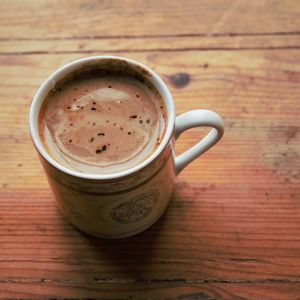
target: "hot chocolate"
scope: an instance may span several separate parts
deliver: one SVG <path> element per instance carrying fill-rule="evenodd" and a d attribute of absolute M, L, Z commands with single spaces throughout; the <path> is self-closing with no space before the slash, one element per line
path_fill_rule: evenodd
<path fill-rule="evenodd" d="M 160 95 L 149 82 L 134 75 L 116 71 L 107 71 L 103 72 L 83 72 L 59 84 L 50 92 L 45 101 L 39 115 L 39 132 L 45 146 L 53 158 L 63 165 L 76 171 L 93 174 L 105 174 L 123 171 L 140 163 L 152 154 L 158 146 L 164 133 L 166 118 L 165 109 Z"/>

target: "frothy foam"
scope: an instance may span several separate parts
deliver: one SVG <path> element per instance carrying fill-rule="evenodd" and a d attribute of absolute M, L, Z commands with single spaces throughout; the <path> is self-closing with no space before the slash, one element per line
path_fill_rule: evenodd
<path fill-rule="evenodd" d="M 50 153 L 56 160 L 70 168 L 80 172 L 100 174 L 112 173 L 125 170 L 136 165 L 144 160 L 154 152 L 162 137 L 165 125 L 163 104 L 156 91 L 132 76 L 117 73 L 94 76 L 88 76 L 67 82 L 47 97 L 40 114 L 39 128 L 41 136 Z"/>

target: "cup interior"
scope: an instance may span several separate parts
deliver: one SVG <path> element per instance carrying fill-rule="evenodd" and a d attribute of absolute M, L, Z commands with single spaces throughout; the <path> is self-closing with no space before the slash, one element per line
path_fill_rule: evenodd
<path fill-rule="evenodd" d="M 70 175 L 82 178 L 100 180 L 111 179 L 115 179 L 129 175 L 143 168 L 156 159 L 167 145 L 172 135 L 175 121 L 175 109 L 172 97 L 167 87 L 160 77 L 153 71 L 142 64 L 132 60 L 125 58 L 113 56 L 96 56 L 82 59 L 75 61 L 63 66 L 48 77 L 38 90 L 31 104 L 29 120 L 30 133 L 34 144 L 37 150 L 44 159 L 54 167 Z M 49 93 L 54 90 L 56 86 L 67 78 L 80 72 L 84 72 L 86 70 L 117 70 L 125 72 L 132 75 L 147 79 L 155 88 L 160 95 L 164 103 L 167 116 L 167 120 L 165 132 L 161 143 L 153 153 L 146 159 L 139 164 L 127 170 L 121 172 L 109 174 L 91 174 L 79 172 L 62 165 L 49 155 L 43 144 L 38 131 L 38 124 L 39 114 L 42 106 Z"/>

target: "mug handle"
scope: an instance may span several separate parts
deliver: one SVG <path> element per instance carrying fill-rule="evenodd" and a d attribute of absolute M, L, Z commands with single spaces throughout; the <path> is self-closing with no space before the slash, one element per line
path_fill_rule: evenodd
<path fill-rule="evenodd" d="M 174 133 L 175 141 L 179 137 L 182 132 L 191 128 L 204 126 L 213 127 L 207 135 L 200 141 L 189 149 L 175 158 L 175 165 L 176 173 L 178 174 L 191 162 L 209 149 L 219 141 L 223 135 L 224 131 L 224 124 L 222 118 L 216 113 L 212 111 L 206 110 L 193 110 L 182 114 L 176 117 Z"/>

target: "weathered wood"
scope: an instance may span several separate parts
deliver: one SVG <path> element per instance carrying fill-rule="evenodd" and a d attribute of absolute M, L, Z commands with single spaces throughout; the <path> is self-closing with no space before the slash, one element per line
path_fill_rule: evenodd
<path fill-rule="evenodd" d="M 182 299 L 186 300 L 195 299 L 199 300 L 204 299 L 265 299 L 268 294 L 267 299 L 273 300 L 284 299 L 296 299 L 300 292 L 300 288 L 298 284 L 271 283 L 267 284 L 252 284 L 230 283 L 193 283 L 177 281 L 161 282 L 131 282 L 127 283 L 121 282 L 109 283 L 105 279 L 103 283 L 100 279 L 96 279 L 89 282 L 66 282 L 62 283 L 42 281 L 43 282 L 32 282 L 31 284 L 20 282 L 14 282 L 0 283 L 0 297 L 19 298 L 41 298 L 52 297 L 85 298 L 90 297 L 104 299 L 140 300 L 153 299 L 159 300 L 168 299 Z"/>
<path fill-rule="evenodd" d="M 275 189 L 253 188 L 243 191 L 239 188 L 225 188 L 220 185 L 204 187 L 201 183 L 193 183 L 180 180 L 177 185 L 171 204 L 163 218 L 143 234 L 123 240 L 104 240 L 90 237 L 82 234 L 66 222 L 62 215 L 58 212 L 49 189 L 26 190 L 2 193 L 0 207 L 2 213 L 0 233 L 1 239 L 0 243 L 1 247 L 0 268 L 4 278 L 11 279 L 15 278 L 57 281 L 84 279 L 91 280 L 95 277 L 121 281 L 140 280 L 177 280 L 231 282 L 258 282 L 265 283 L 273 280 L 299 283 L 300 272 L 299 205 L 296 201 L 300 195 L 300 188 L 295 188 L 288 191 L 279 188 Z"/>
<path fill-rule="evenodd" d="M 13 39 L 15 40 L 6 39 L 0 40 L 0 55 L 11 54 L 69 54 L 80 53 L 88 55 L 95 55 L 100 52 L 103 53 L 113 53 L 117 52 L 125 55 L 129 52 L 177 51 L 183 51 L 187 52 L 197 50 L 269 50 L 292 49 L 300 49 L 300 40 L 298 35 L 292 34 L 270 34 L 268 35 L 262 35 L 220 36 L 184 36 L 179 38 L 175 36 L 167 37 L 136 37 L 114 38 L 110 37 L 106 38 L 71 38 L 65 39 L 61 38 L 51 39 Z"/>
<path fill-rule="evenodd" d="M 274 33 L 299 32 L 300 24 L 300 9 L 298 0 L 280 1 L 238 1 L 226 0 L 204 1 L 193 0 L 165 1 L 158 0 L 152 1 L 126 0 L 102 1 L 95 0 L 87 1 L 56 1 L 37 0 L 33 1 L 1 0 L 0 37 L 9 39 L 14 38 L 77 37 L 114 36 L 133 36 L 166 35 L 199 34 L 204 35 L 217 34 Z"/>
<path fill-rule="evenodd" d="M 239 298 L 260 299 L 298 299 L 300 294 L 300 102 L 299 1 L 188 1 L 43 1 L 1 1 L 0 3 L 0 285 L 0 298 L 67 297 L 96 297 L 108 299 L 235 299 Z M 190 165 L 180 174 L 173 198 L 165 215 L 153 226 L 142 234 L 127 239 L 110 241 L 94 238 L 81 233 L 68 224 L 57 208 L 47 183 L 28 133 L 28 112 L 31 100 L 38 87 L 50 73 L 65 63 L 81 57 L 109 53 L 122 55 L 142 62 L 154 69 L 165 80 L 173 95 L 177 113 L 199 108 L 216 110 L 224 117 L 226 130 L 224 138 L 217 146 Z M 180 153 L 194 144 L 205 130 L 190 130 L 178 140 L 176 150 Z"/>
<path fill-rule="evenodd" d="M 182 52 L 127 53 L 127 57 L 136 59 L 150 66 L 161 75 L 171 89 L 178 113 L 197 108 L 212 109 L 224 116 L 226 127 L 225 139 L 212 150 L 189 166 L 182 174 L 190 180 L 198 180 L 203 184 L 225 184 L 232 187 L 239 186 L 251 188 L 252 185 L 271 188 L 278 184 L 287 188 L 298 185 L 300 179 L 298 171 L 299 142 L 300 108 L 299 102 L 300 92 L 299 86 L 300 76 L 300 56 L 298 50 L 280 51 L 244 51 L 241 56 L 239 51 L 193 51 L 188 54 Z M 12 188 L 33 187 L 45 187 L 45 180 L 28 134 L 27 119 L 30 102 L 39 85 L 55 69 L 65 63 L 85 55 L 52 55 L 0 56 L 1 91 L 0 98 L 2 106 L 0 123 L 1 153 L 4 162 L 0 176 L 2 183 Z M 196 142 L 201 133 L 196 130 L 185 133 L 176 145 L 179 153 Z M 177 88 L 174 78 L 179 73 L 188 74 L 189 82 L 185 87 Z"/>

